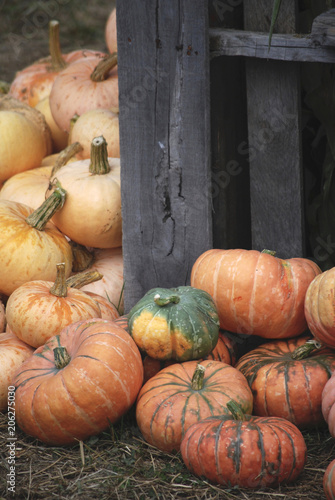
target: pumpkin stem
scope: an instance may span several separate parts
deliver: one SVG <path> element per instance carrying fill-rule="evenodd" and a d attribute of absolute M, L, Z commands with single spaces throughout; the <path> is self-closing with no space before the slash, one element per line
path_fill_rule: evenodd
<path fill-rule="evenodd" d="M 66 297 L 67 295 L 67 287 L 65 275 L 65 263 L 60 263 L 56 265 L 57 271 L 56 277 L 55 281 L 53 285 L 49 290 L 49 292 L 53 295 L 60 297 Z"/>
<path fill-rule="evenodd" d="M 91 80 L 95 82 L 101 82 L 107 79 L 108 75 L 108 74 L 117 64 L 118 60 L 117 53 L 115 52 L 111 54 L 109 54 L 102 59 L 97 65 L 90 76 Z"/>
<path fill-rule="evenodd" d="M 263 253 L 268 254 L 274 256 L 275 256 L 276 252 L 276 251 L 265 249 L 264 249 L 260 252 Z"/>
<path fill-rule="evenodd" d="M 0 80 L 0 95 L 8 94 L 8 93 L 10 89 L 10 84 L 4 81 Z"/>
<path fill-rule="evenodd" d="M 57 369 L 61 369 L 68 365 L 71 360 L 71 357 L 68 352 L 66 348 L 62 346 L 53 349 L 55 366 Z"/>
<path fill-rule="evenodd" d="M 318 350 L 322 347 L 321 343 L 313 339 L 306 341 L 306 343 L 298 347 L 293 351 L 291 355 L 292 359 L 297 360 L 301 360 L 307 358 L 313 351 Z"/>
<path fill-rule="evenodd" d="M 62 55 L 61 51 L 59 35 L 59 22 L 56 20 L 51 20 L 49 23 L 49 50 L 51 58 L 51 63 L 49 71 L 58 72 L 65 68 L 67 64 Z"/>
<path fill-rule="evenodd" d="M 103 275 L 96 270 L 92 270 L 90 271 L 84 271 L 71 276 L 66 279 L 66 283 L 67 287 L 75 288 L 78 289 L 86 285 L 91 283 L 102 279 Z"/>
<path fill-rule="evenodd" d="M 103 175 L 109 173 L 111 169 L 110 165 L 109 167 L 108 159 L 107 142 L 103 136 L 99 136 L 92 139 L 91 145 L 90 160 L 91 160 L 89 168 L 89 172 L 94 175 Z"/>
<path fill-rule="evenodd" d="M 50 197 L 45 200 L 42 205 L 29 215 L 25 220 L 30 226 L 38 230 L 42 231 L 45 227 L 56 211 L 61 209 L 64 205 L 66 196 L 66 192 L 61 186 L 57 180 L 56 186 L 53 192 Z"/>
<path fill-rule="evenodd" d="M 83 149 L 83 148 L 79 142 L 73 142 L 75 143 L 71 144 L 61 151 L 58 155 L 54 165 L 51 172 L 50 179 L 54 176 L 57 171 L 63 166 L 74 156 Z"/>
<path fill-rule="evenodd" d="M 203 381 L 205 372 L 205 368 L 202 364 L 197 364 L 196 368 L 192 377 L 191 386 L 192 390 L 201 390 L 203 387 Z"/>
<path fill-rule="evenodd" d="M 243 421 L 246 419 L 245 415 L 242 410 L 240 405 L 233 400 L 229 400 L 226 405 L 228 409 L 232 416 L 233 416 L 234 420 L 238 420 Z"/>
<path fill-rule="evenodd" d="M 177 295 L 170 295 L 164 298 L 160 294 L 156 294 L 154 297 L 154 302 L 159 306 L 164 306 L 169 304 L 172 303 L 176 304 L 180 302 L 180 297 Z"/>
<path fill-rule="evenodd" d="M 91 252 L 84 246 L 70 240 L 69 242 L 72 249 L 73 259 L 72 272 L 80 272 L 84 271 L 90 267 L 93 263 L 95 259 L 94 254 Z"/>

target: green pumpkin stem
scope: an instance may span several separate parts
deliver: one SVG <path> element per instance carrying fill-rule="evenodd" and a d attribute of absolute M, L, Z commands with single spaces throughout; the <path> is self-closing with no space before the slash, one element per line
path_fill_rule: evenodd
<path fill-rule="evenodd" d="M 264 249 L 260 252 L 263 253 L 268 254 L 272 256 L 275 256 L 276 252 L 276 251 L 265 249 Z"/>
<path fill-rule="evenodd" d="M 98 136 L 93 139 L 91 143 L 90 161 L 91 160 L 89 168 L 89 172 L 94 175 L 103 175 L 109 173 L 111 169 L 108 161 L 107 142 L 103 136 Z"/>
<path fill-rule="evenodd" d="M 231 400 L 229 401 L 228 401 L 226 406 L 229 411 L 234 419 L 235 420 L 243 421 L 246 419 L 241 407 L 236 401 L 232 400 Z"/>
<path fill-rule="evenodd" d="M 8 93 L 10 89 L 10 84 L 4 81 L 0 80 L 0 95 L 3 95 L 8 94 Z"/>
<path fill-rule="evenodd" d="M 55 367 L 58 369 L 62 369 L 66 366 L 68 365 L 71 360 L 71 357 L 68 352 L 66 348 L 62 346 L 53 349 Z"/>
<path fill-rule="evenodd" d="M 292 359 L 297 360 L 301 360 L 307 358 L 310 354 L 316 350 L 318 350 L 323 346 L 319 342 L 313 339 L 306 341 L 306 343 L 298 347 L 293 351 L 291 355 Z"/>
<path fill-rule="evenodd" d="M 164 306 L 169 304 L 172 303 L 176 304 L 180 302 L 180 298 L 178 295 L 174 295 L 172 294 L 166 297 L 161 297 L 161 295 L 160 294 L 156 294 L 154 297 L 154 302 L 159 306 Z"/>
<path fill-rule="evenodd" d="M 201 390 L 203 387 L 203 381 L 205 372 L 205 368 L 202 364 L 197 364 L 197 366 L 194 372 L 191 383 L 191 388 L 194 390 Z"/>
<path fill-rule="evenodd" d="M 62 167 L 74 156 L 83 149 L 82 145 L 78 142 L 73 142 L 75 143 L 71 144 L 61 151 L 58 155 L 54 165 L 51 172 L 50 179 L 54 176 L 57 171 Z"/>
<path fill-rule="evenodd" d="M 108 74 L 117 64 L 118 60 L 117 53 L 115 52 L 113 53 L 108 55 L 103 58 L 97 65 L 90 76 L 91 80 L 95 82 L 101 82 L 107 79 L 108 75 Z"/>
<path fill-rule="evenodd" d="M 75 288 L 78 289 L 84 286 L 93 282 L 101 280 L 104 276 L 96 270 L 91 270 L 89 271 L 84 271 L 71 276 L 66 279 L 66 283 L 67 287 Z"/>
<path fill-rule="evenodd" d="M 49 23 L 49 50 L 51 58 L 51 66 L 48 70 L 58 72 L 68 66 L 62 55 L 61 51 L 59 33 L 59 22 L 56 20 L 51 20 Z"/>
<path fill-rule="evenodd" d="M 56 186 L 53 192 L 50 197 L 45 200 L 42 205 L 29 215 L 25 220 L 27 224 L 34 228 L 38 230 L 43 231 L 46 225 L 55 213 L 62 208 L 65 202 L 66 196 L 66 192 L 61 186 L 58 180 L 55 184 Z"/>
<path fill-rule="evenodd" d="M 67 287 L 65 275 L 65 263 L 60 263 L 56 265 L 57 271 L 56 277 L 55 281 L 53 285 L 49 290 L 49 292 L 53 295 L 60 297 L 66 297 L 67 295 Z"/>
<path fill-rule="evenodd" d="M 91 267 L 95 259 L 94 254 L 91 252 L 84 246 L 70 240 L 69 243 L 72 249 L 73 259 L 72 271 L 78 273 L 76 272 L 81 272 L 86 270 Z"/>

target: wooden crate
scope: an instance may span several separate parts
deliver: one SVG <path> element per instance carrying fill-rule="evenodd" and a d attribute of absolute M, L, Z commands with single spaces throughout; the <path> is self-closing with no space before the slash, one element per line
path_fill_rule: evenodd
<path fill-rule="evenodd" d="M 297 1 L 283 0 L 269 51 L 268 46 L 269 21 L 272 13 L 272 0 L 252 0 L 223 2 L 203 0 L 133 2 L 129 0 L 119 0 L 117 6 L 120 106 L 120 131 L 124 269 L 125 281 L 125 310 L 129 310 L 149 289 L 157 286 L 170 287 L 188 284 L 193 263 L 200 254 L 209 248 L 271 248 L 282 258 L 306 255 L 304 207 L 303 170 L 301 146 L 301 117 L 299 67 L 305 61 L 335 62 L 333 11 L 321 16 L 313 26 L 312 34 L 296 36 L 296 19 Z M 209 17 L 216 14 L 226 16 L 224 27 L 209 27 Z"/>

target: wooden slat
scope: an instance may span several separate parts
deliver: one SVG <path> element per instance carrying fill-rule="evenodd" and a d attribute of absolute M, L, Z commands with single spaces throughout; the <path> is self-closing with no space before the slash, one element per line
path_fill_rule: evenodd
<path fill-rule="evenodd" d="M 200 254 L 212 246 L 211 193 L 210 184 L 209 67 L 208 25 L 208 0 L 168 0 L 148 0 L 144 3 L 131 0 L 118 0 L 117 5 L 118 58 L 120 122 L 121 178 L 123 229 L 123 245 L 126 313 L 149 289 L 157 286 L 170 287 L 188 284 L 193 263 Z"/>
<path fill-rule="evenodd" d="M 311 35 L 273 34 L 269 50 L 269 33 L 227 29 L 213 28 L 209 30 L 210 40 L 210 46 L 211 58 L 222 56 L 239 56 L 252 57 L 270 60 L 295 61 L 335 63 L 335 49 L 328 46 L 322 46 L 316 43 Z"/>
<path fill-rule="evenodd" d="M 313 22 L 312 26 L 311 37 L 314 42 L 319 44 L 325 47 L 331 47 L 335 50 L 335 9 L 330 9 L 330 10 L 316 17 Z"/>
<path fill-rule="evenodd" d="M 250 180 L 252 247 L 259 250 L 266 248 L 276 251 L 278 256 L 285 258 L 305 255 L 302 161 L 300 127 L 300 98 L 299 65 L 288 62 L 248 58 L 246 62 L 246 68 L 250 161 Z M 252 14 L 260 9 L 260 3 L 265 7 L 265 1 L 247 0 L 243 3 L 245 7 L 245 26 L 247 30 L 266 30 L 268 15 Z M 278 23 L 283 31 L 290 31 L 295 29 L 293 21 L 295 17 L 295 2 L 283 0 Z M 266 13 L 271 12 L 272 0 L 267 0 Z"/>

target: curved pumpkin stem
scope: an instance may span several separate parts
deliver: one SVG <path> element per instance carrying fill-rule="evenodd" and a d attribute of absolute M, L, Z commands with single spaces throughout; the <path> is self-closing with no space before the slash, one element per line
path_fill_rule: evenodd
<path fill-rule="evenodd" d="M 49 69 L 51 71 L 60 71 L 68 65 L 64 59 L 61 52 L 60 42 L 59 35 L 59 22 L 56 20 L 51 20 L 49 23 L 49 50 L 51 58 L 51 65 Z"/>
<path fill-rule="evenodd" d="M 293 351 L 291 355 L 292 359 L 297 360 L 301 360 L 307 358 L 310 354 L 316 350 L 318 350 L 322 347 L 321 343 L 313 339 L 309 340 L 304 344 L 298 347 Z"/>
<path fill-rule="evenodd" d="M 232 416 L 234 420 L 238 420 L 242 421 L 246 420 L 246 417 L 242 410 L 240 405 L 233 400 L 231 400 L 227 402 L 227 407 Z"/>
<path fill-rule="evenodd" d="M 63 189 L 58 181 L 55 181 L 55 188 L 53 192 L 50 197 L 45 200 L 42 205 L 29 215 L 25 220 L 30 226 L 38 230 L 42 231 L 45 227 L 56 211 L 61 209 L 65 202 L 67 192 Z"/>
<path fill-rule="evenodd" d="M 272 256 L 275 256 L 276 252 L 276 251 L 265 249 L 264 249 L 260 252 L 263 253 L 268 254 Z"/>
<path fill-rule="evenodd" d="M 67 287 L 69 287 L 79 289 L 84 286 L 93 282 L 101 280 L 104 276 L 96 270 L 89 270 L 91 271 L 86 271 L 80 272 L 67 278 L 66 283 Z"/>
<path fill-rule="evenodd" d="M 154 297 L 154 302 L 159 306 L 164 306 L 169 304 L 172 303 L 176 304 L 180 302 L 180 298 L 178 295 L 174 295 L 172 294 L 164 298 L 160 294 L 156 294 Z"/>
<path fill-rule="evenodd" d="M 109 72 L 116 66 L 118 61 L 118 57 L 116 52 L 113 52 L 115 53 L 106 56 L 99 62 L 93 71 L 90 77 L 92 81 L 96 82 L 100 82 L 106 80 Z"/>
<path fill-rule="evenodd" d="M 201 390 L 203 387 L 203 381 L 205 372 L 205 368 L 202 364 L 198 364 L 194 372 L 191 383 L 191 388 L 194 390 Z"/>
<path fill-rule="evenodd" d="M 82 145 L 78 142 L 74 142 L 61 151 L 58 155 L 54 165 L 51 172 L 50 179 L 52 179 L 56 172 L 62 167 L 74 156 L 83 149 Z"/>
<path fill-rule="evenodd" d="M 68 365 L 71 360 L 71 357 L 68 352 L 66 348 L 62 346 L 53 349 L 55 366 L 57 369 L 61 369 Z"/>
<path fill-rule="evenodd" d="M 57 271 L 56 277 L 55 281 L 53 285 L 49 290 L 50 293 L 58 297 L 66 297 L 67 295 L 67 288 L 65 274 L 65 263 L 60 263 L 56 265 Z"/>

